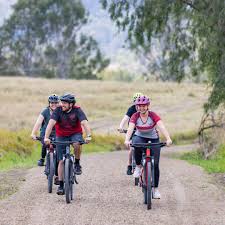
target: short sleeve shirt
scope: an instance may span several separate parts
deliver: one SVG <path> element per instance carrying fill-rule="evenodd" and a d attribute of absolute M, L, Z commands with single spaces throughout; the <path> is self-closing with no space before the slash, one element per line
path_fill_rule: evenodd
<path fill-rule="evenodd" d="M 56 132 L 56 136 L 63 137 L 67 137 L 77 133 L 81 133 L 82 135 L 82 130 L 81 123 L 83 120 L 87 120 L 87 118 L 82 109 L 78 106 L 74 106 L 70 112 L 65 112 L 63 111 L 61 106 L 59 107 L 57 107 L 54 111 L 51 117 L 51 119 L 55 120 L 56 122 L 55 126 Z"/>
<path fill-rule="evenodd" d="M 132 115 L 137 112 L 136 107 L 137 106 L 133 105 L 130 107 L 129 108 L 126 114 L 126 115 L 131 118 Z"/>
<path fill-rule="evenodd" d="M 140 115 L 140 113 L 138 112 L 134 114 L 133 115 L 130 120 L 130 123 L 134 123 L 136 128 L 135 136 L 136 135 L 142 137 L 153 139 L 155 139 L 159 137 L 155 126 L 160 119 L 160 117 L 155 113 L 151 111 L 149 111 L 148 118 L 146 122 L 144 123 L 141 118 Z"/>
<path fill-rule="evenodd" d="M 45 132 L 49 121 L 51 116 L 50 114 L 50 110 L 49 107 L 46 107 L 41 113 L 41 114 L 44 118 L 43 122 L 42 123 L 40 131 L 40 137 L 44 137 L 45 136 Z M 51 136 L 55 136 L 55 126 L 52 130 L 50 137 Z"/>

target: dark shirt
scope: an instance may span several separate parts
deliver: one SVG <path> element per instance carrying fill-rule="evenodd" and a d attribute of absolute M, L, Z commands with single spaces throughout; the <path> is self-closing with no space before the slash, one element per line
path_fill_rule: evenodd
<path fill-rule="evenodd" d="M 133 105 L 131 106 L 130 106 L 126 114 L 127 116 L 131 118 L 132 115 L 137 112 L 136 107 L 137 106 Z"/>
<path fill-rule="evenodd" d="M 58 107 L 54 111 L 51 117 L 51 119 L 55 120 L 56 122 L 55 126 L 56 132 L 56 136 L 66 137 L 77 133 L 81 133 L 82 135 L 82 130 L 81 123 L 83 120 L 87 120 L 87 117 L 79 106 L 74 106 L 74 107 L 70 112 L 66 112 L 62 111 L 62 106 Z"/>
<path fill-rule="evenodd" d="M 40 133 L 40 137 L 44 137 L 45 136 L 45 132 L 49 121 L 51 117 L 50 113 L 50 109 L 51 108 L 47 107 L 41 112 L 41 114 L 44 118 L 44 119 L 41 126 Z M 51 135 L 49 136 L 54 137 L 55 135 L 55 126 L 52 130 Z"/>

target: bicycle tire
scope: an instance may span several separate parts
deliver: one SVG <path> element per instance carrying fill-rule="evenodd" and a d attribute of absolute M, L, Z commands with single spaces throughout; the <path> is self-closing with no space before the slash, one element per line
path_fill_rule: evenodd
<path fill-rule="evenodd" d="M 148 161 L 146 165 L 147 175 L 147 180 L 146 185 L 147 183 L 146 190 L 147 204 L 147 208 L 148 210 L 151 209 L 152 205 L 152 183 L 151 178 L 152 174 L 150 173 L 152 173 L 151 169 L 151 165 L 150 160 L 149 163 Z"/>
<path fill-rule="evenodd" d="M 139 182 L 139 177 L 136 177 L 135 180 L 135 186 L 138 186 Z"/>
<path fill-rule="evenodd" d="M 70 161 L 70 199 L 73 200 L 74 198 L 73 194 L 74 196 L 74 172 L 73 163 L 74 162 Z"/>
<path fill-rule="evenodd" d="M 55 171 L 54 164 L 54 157 L 53 153 L 50 152 L 49 155 L 49 167 L 48 182 L 48 193 L 52 193 L 53 179 Z"/>
<path fill-rule="evenodd" d="M 70 184 L 70 159 L 66 158 L 65 161 L 64 169 L 65 173 L 64 171 L 65 177 L 64 175 L 65 188 L 65 192 L 66 202 L 69 203 L 70 203 L 71 199 L 70 192 L 71 191 Z"/>

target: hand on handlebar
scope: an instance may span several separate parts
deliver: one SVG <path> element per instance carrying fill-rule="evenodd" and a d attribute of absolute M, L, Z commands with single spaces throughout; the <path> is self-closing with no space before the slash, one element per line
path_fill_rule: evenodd
<path fill-rule="evenodd" d="M 90 143 L 91 139 L 92 141 L 92 137 L 90 136 L 85 138 L 85 143 L 88 143 L 86 144 Z"/>
<path fill-rule="evenodd" d="M 167 139 L 166 141 L 166 145 L 168 148 L 171 144 L 172 146 L 172 140 L 171 139 Z"/>
<path fill-rule="evenodd" d="M 131 148 L 130 147 L 131 141 L 130 140 L 128 141 L 125 140 L 124 144 L 126 145 L 127 149 Z"/>
<path fill-rule="evenodd" d="M 51 141 L 49 138 L 44 138 L 44 142 L 46 145 L 50 145 Z"/>
<path fill-rule="evenodd" d="M 31 138 L 34 140 L 37 140 L 37 136 L 33 134 L 31 134 Z"/>

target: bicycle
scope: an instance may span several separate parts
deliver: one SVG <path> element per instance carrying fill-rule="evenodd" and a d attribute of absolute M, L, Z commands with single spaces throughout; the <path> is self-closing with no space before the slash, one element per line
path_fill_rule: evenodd
<path fill-rule="evenodd" d="M 155 182 L 154 181 L 154 154 L 151 155 L 151 151 L 153 151 L 151 148 L 155 146 L 163 147 L 166 146 L 166 143 L 162 142 L 158 143 L 152 143 L 148 142 L 150 143 L 142 143 L 130 144 L 135 148 L 144 148 L 142 154 L 142 170 L 139 183 L 142 188 L 142 190 L 144 194 L 144 204 L 147 204 L 147 208 L 148 210 L 152 208 L 153 191 L 152 190 L 154 187 Z"/>
<path fill-rule="evenodd" d="M 64 145 L 66 146 L 66 150 L 64 154 L 63 155 L 64 174 L 64 188 L 65 192 L 66 202 L 69 203 L 74 199 L 74 189 L 73 185 L 76 183 L 77 185 L 78 183 L 76 179 L 76 175 L 74 171 L 74 163 L 75 159 L 74 155 L 70 153 L 70 145 L 74 143 L 75 142 L 69 141 L 51 141 L 51 143 L 53 143 L 56 145 Z M 86 144 L 83 142 L 79 144 Z"/>
<path fill-rule="evenodd" d="M 48 193 L 52 193 L 53 181 L 54 175 L 58 174 L 57 173 L 57 167 L 56 150 L 56 146 L 53 144 L 48 145 L 50 146 L 46 146 L 46 159 L 45 172 L 44 172 L 47 177 L 48 183 Z M 42 138 L 38 137 L 36 137 L 36 141 L 37 140 L 41 142 L 42 140 Z M 51 138 L 51 141 L 54 141 L 54 138 Z"/>

